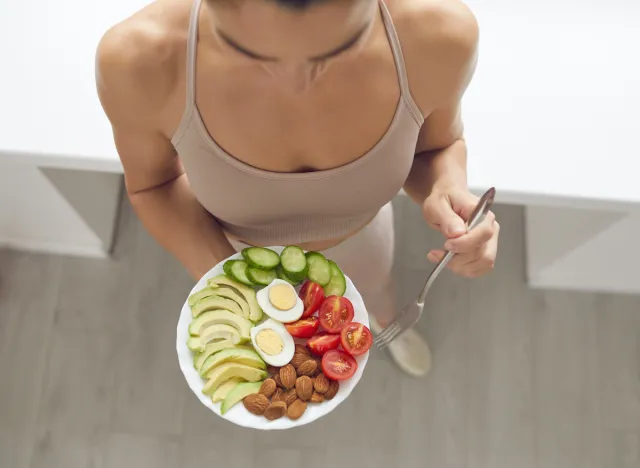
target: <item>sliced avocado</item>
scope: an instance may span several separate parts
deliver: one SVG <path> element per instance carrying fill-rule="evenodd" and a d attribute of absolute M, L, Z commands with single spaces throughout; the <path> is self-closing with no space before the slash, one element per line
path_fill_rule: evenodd
<path fill-rule="evenodd" d="M 205 298 L 216 295 L 216 287 L 210 285 L 204 288 L 193 294 L 188 298 L 188 304 L 191 309 L 196 303 Z"/>
<path fill-rule="evenodd" d="M 213 287 L 224 287 L 232 289 L 243 297 L 246 301 L 248 305 L 250 313 L 249 319 L 255 323 L 261 319 L 263 314 L 262 310 L 258 304 L 256 297 L 256 293 L 253 289 L 233 280 L 225 275 L 220 275 L 209 280 L 208 284 Z"/>
<path fill-rule="evenodd" d="M 239 345 L 242 340 L 237 330 L 233 327 L 228 327 L 232 329 L 230 334 L 228 330 L 218 332 L 217 336 L 213 329 L 202 336 L 190 336 L 187 341 L 187 345 L 190 350 L 196 353 L 203 353 L 208 345 L 220 345 L 222 350 L 231 345 L 235 346 Z"/>
<path fill-rule="evenodd" d="M 243 316 L 242 310 L 238 304 L 232 300 L 218 296 L 211 296 L 203 299 L 196 303 L 192 309 L 192 315 L 194 318 L 205 312 L 213 310 L 224 309 L 229 311 L 239 316 Z"/>
<path fill-rule="evenodd" d="M 242 295 L 237 292 L 233 289 L 229 287 L 217 287 L 215 290 L 217 296 L 225 298 L 232 300 L 237 303 L 240 308 L 242 312 L 241 316 L 247 319 L 251 316 L 249 306 L 247 302 Z"/>
<path fill-rule="evenodd" d="M 194 356 L 194 367 L 199 371 L 202 366 L 206 360 L 208 358 L 215 353 L 223 350 L 224 349 L 230 349 L 235 348 L 240 346 L 235 344 L 230 340 L 223 340 L 211 343 L 210 343 L 203 347 L 203 350 Z"/>
<path fill-rule="evenodd" d="M 200 339 L 200 337 L 195 337 L 191 336 L 187 341 L 187 345 L 189 349 L 195 352 L 199 353 L 203 351 L 205 347 L 202 343 Z"/>
<path fill-rule="evenodd" d="M 240 334 L 240 332 L 234 327 L 224 324 L 212 324 L 201 330 L 200 339 L 203 347 L 210 343 L 220 340 L 228 340 L 235 344 L 240 344 L 246 341 Z"/>
<path fill-rule="evenodd" d="M 266 369 L 266 364 L 262 359 L 255 351 L 246 349 L 225 349 L 209 357 L 202 366 L 199 372 L 202 377 L 209 377 L 216 367 L 224 363 L 233 362 L 246 365 L 260 369 Z"/>
<path fill-rule="evenodd" d="M 244 381 L 238 377 L 234 377 L 226 381 L 219 386 L 217 390 L 213 393 L 212 397 L 212 401 L 216 402 L 224 400 L 231 390 L 232 390 L 240 383 Z"/>
<path fill-rule="evenodd" d="M 225 414 L 229 409 L 242 400 L 248 395 L 258 393 L 263 382 L 244 382 L 236 385 L 228 394 L 224 400 L 221 405 L 221 414 Z"/>
<path fill-rule="evenodd" d="M 267 375 L 266 371 L 254 367 L 232 362 L 228 362 L 216 367 L 210 375 L 209 379 L 202 390 L 205 395 L 212 395 L 223 382 L 234 377 L 239 377 L 249 382 L 256 382 L 265 379 Z"/>
<path fill-rule="evenodd" d="M 245 341 L 250 341 L 250 331 L 253 325 L 249 320 L 225 310 L 215 310 L 206 312 L 200 315 L 192 321 L 189 327 L 189 333 L 194 336 L 199 336 L 201 332 L 204 328 L 214 324 L 224 324 L 236 327 Z"/>

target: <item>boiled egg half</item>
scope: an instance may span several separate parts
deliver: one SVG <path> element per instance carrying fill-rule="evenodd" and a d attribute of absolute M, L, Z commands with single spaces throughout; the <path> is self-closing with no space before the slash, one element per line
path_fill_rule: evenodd
<path fill-rule="evenodd" d="M 298 296 L 294 287 L 290 284 L 283 280 L 275 279 L 268 286 L 257 292 L 257 302 L 265 313 L 271 318 L 283 323 L 289 323 L 297 321 L 302 315 L 305 308 L 302 301 Z"/>
<path fill-rule="evenodd" d="M 251 329 L 251 340 L 254 348 L 266 363 L 275 367 L 282 367 L 289 363 L 294 356 L 295 346 L 293 338 L 282 323 L 272 319 L 269 319 L 261 324 L 256 326 Z"/>

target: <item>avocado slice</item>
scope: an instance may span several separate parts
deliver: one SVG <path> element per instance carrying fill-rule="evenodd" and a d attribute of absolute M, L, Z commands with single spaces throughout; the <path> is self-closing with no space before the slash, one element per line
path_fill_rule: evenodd
<path fill-rule="evenodd" d="M 247 319 L 251 316 L 249 306 L 247 302 L 242 295 L 237 292 L 233 289 L 228 287 L 219 287 L 215 290 L 217 296 L 229 299 L 233 301 L 238 304 L 242 312 L 241 316 Z"/>
<path fill-rule="evenodd" d="M 242 400 L 248 395 L 258 393 L 263 382 L 244 382 L 238 384 L 231 390 L 223 401 L 221 405 L 221 414 L 225 414 L 229 409 Z"/>
<path fill-rule="evenodd" d="M 194 318 L 205 312 L 213 310 L 224 309 L 229 311 L 239 316 L 243 316 L 242 310 L 238 304 L 232 300 L 218 296 L 211 296 L 203 299 L 196 303 L 192 309 L 192 315 Z"/>
<path fill-rule="evenodd" d="M 225 349 L 209 357 L 204 363 L 199 371 L 200 375 L 204 377 L 209 377 L 216 367 L 224 363 L 233 362 L 246 365 L 260 369 L 266 369 L 266 364 L 254 350 L 239 349 Z"/>
<path fill-rule="evenodd" d="M 230 349 L 235 348 L 240 346 L 235 344 L 230 340 L 223 340 L 207 344 L 199 353 L 194 356 L 194 367 L 199 371 L 202 366 L 208 357 L 224 349 Z M 198 344 L 199 342 L 199 337 L 195 337 L 198 338 Z"/>
<path fill-rule="evenodd" d="M 225 275 L 220 275 L 213 278 L 208 281 L 209 286 L 222 288 L 224 287 L 232 289 L 244 298 L 248 305 L 250 314 L 249 319 L 255 323 L 259 321 L 262 318 L 263 312 L 258 304 L 255 290 L 238 282 L 233 280 Z"/>
<path fill-rule="evenodd" d="M 230 344 L 236 346 L 242 342 L 242 338 L 237 329 L 228 325 L 218 324 L 207 328 L 201 336 L 190 336 L 187 340 L 187 345 L 190 350 L 199 353 L 203 353 L 208 345 L 221 345 L 221 349 L 227 348 Z"/>
<path fill-rule="evenodd" d="M 191 309 L 196 303 L 205 298 L 216 295 L 216 287 L 210 285 L 192 294 L 188 299 L 188 304 Z"/>
<path fill-rule="evenodd" d="M 202 352 L 205 348 L 205 346 L 201 341 L 200 337 L 198 337 L 190 336 L 187 340 L 187 346 L 190 350 L 195 352 L 198 353 Z"/>
<path fill-rule="evenodd" d="M 210 376 L 202 391 L 205 395 L 212 395 L 223 382 L 234 377 L 239 377 L 249 382 L 256 382 L 265 379 L 267 375 L 266 371 L 250 366 L 233 362 L 228 362 L 218 366 L 208 375 Z"/>
<path fill-rule="evenodd" d="M 200 338 L 203 345 L 205 345 L 220 340 L 229 340 L 234 344 L 241 344 L 246 341 L 235 327 L 224 324 L 210 324 L 201 330 Z"/>
<path fill-rule="evenodd" d="M 249 320 L 225 310 L 216 310 L 203 313 L 193 320 L 192 321 L 189 327 L 189 333 L 194 336 L 199 336 L 205 327 L 215 324 L 225 324 L 237 328 L 245 342 L 250 340 L 250 331 L 253 325 Z"/>
<path fill-rule="evenodd" d="M 212 394 L 212 399 L 213 403 L 224 400 L 231 390 L 232 390 L 240 383 L 244 381 L 238 377 L 234 377 L 226 381 L 220 385 L 216 391 Z"/>

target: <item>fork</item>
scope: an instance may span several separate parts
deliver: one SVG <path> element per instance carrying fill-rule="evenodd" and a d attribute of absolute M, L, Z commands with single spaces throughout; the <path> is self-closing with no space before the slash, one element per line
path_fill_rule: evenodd
<path fill-rule="evenodd" d="M 452 252 L 447 252 L 443 259 L 434 267 L 416 301 L 410 304 L 401 311 L 393 322 L 379 333 L 374 342 L 379 349 L 384 349 L 395 339 L 418 322 L 423 312 L 425 299 L 428 292 L 438 275 L 444 270 L 447 265 L 456 254 Z M 495 196 L 496 191 L 493 187 L 483 194 L 466 223 L 467 231 L 469 231 L 482 222 L 492 206 Z"/>

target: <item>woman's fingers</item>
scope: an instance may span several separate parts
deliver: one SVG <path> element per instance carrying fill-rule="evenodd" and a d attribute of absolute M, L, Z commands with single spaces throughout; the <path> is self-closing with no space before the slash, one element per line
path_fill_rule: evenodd
<path fill-rule="evenodd" d="M 498 222 L 493 221 L 492 234 L 488 240 L 469 252 L 457 254 L 448 264 L 448 268 L 456 274 L 466 277 L 473 278 L 480 276 L 490 271 L 494 268 L 497 251 L 499 228 Z M 427 258 L 434 263 L 440 261 L 446 254 L 445 250 L 438 249 L 430 251 Z M 472 234 L 479 226 L 468 234 Z"/>
<path fill-rule="evenodd" d="M 465 253 L 469 253 L 480 248 L 494 236 L 495 215 L 491 212 L 489 212 L 481 223 L 473 229 L 460 237 L 449 239 L 445 243 L 444 248 L 449 251 L 460 254 Z"/>

